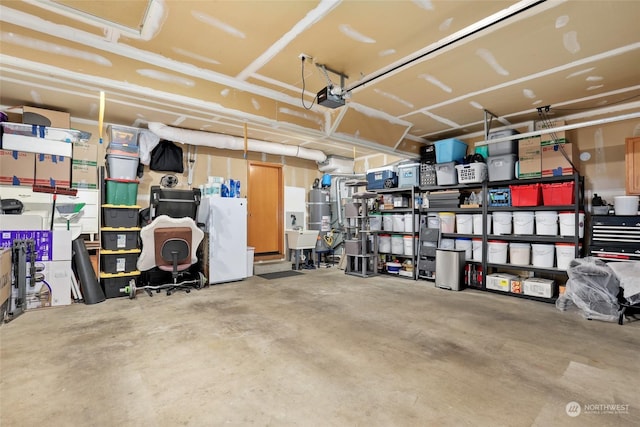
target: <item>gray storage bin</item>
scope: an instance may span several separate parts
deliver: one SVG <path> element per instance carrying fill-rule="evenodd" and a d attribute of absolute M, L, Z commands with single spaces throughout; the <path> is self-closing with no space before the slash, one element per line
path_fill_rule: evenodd
<path fill-rule="evenodd" d="M 133 180 L 137 178 L 137 171 L 139 159 L 138 157 L 110 154 L 107 155 L 108 177 L 114 179 L 118 179 Z"/>
<path fill-rule="evenodd" d="M 456 162 L 449 162 L 447 163 L 441 163 L 435 165 L 436 170 L 437 184 L 442 186 L 443 185 L 456 185 L 458 182 L 458 178 L 457 171 L 455 167 Z"/>
<path fill-rule="evenodd" d="M 504 154 L 506 155 L 492 156 L 488 157 L 487 161 L 489 181 L 499 181 L 515 179 L 515 164 L 518 158 L 516 154 Z"/>
<path fill-rule="evenodd" d="M 518 139 L 512 139 L 512 140 L 495 143 L 488 144 L 488 156 L 496 156 L 508 154 L 518 154 Z M 496 139 L 519 134 L 514 130 L 508 129 L 505 130 L 494 132 L 489 133 L 489 141 Z"/>

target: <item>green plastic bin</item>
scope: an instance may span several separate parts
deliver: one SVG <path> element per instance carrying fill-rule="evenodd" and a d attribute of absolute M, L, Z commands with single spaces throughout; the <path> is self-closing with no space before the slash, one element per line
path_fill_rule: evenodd
<path fill-rule="evenodd" d="M 137 204 L 137 196 L 139 181 L 135 180 L 126 180 L 106 178 L 106 204 L 113 205 L 127 205 L 132 206 Z"/>

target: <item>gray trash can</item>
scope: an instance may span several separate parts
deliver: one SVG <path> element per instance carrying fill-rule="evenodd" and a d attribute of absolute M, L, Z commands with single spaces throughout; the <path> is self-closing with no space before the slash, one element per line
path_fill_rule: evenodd
<path fill-rule="evenodd" d="M 464 277 L 465 255 L 465 250 L 445 249 L 436 249 L 435 286 L 441 288 L 450 290 L 459 291 L 464 288 Z"/>

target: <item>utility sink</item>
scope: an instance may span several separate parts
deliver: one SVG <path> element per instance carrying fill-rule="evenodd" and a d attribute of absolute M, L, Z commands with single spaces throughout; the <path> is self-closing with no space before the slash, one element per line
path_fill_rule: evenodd
<path fill-rule="evenodd" d="M 313 249 L 315 248 L 319 232 L 318 230 L 288 230 L 286 231 L 288 246 L 289 249 Z"/>

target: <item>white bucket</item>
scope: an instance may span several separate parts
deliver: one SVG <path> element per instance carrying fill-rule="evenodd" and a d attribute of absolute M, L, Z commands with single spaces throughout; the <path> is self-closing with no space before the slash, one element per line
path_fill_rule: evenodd
<path fill-rule="evenodd" d="M 483 248 L 482 243 L 482 239 L 474 239 L 476 238 L 472 239 L 472 252 L 473 258 L 471 258 L 475 261 L 482 261 Z"/>
<path fill-rule="evenodd" d="M 570 243 L 556 243 L 555 246 L 557 261 L 557 268 L 563 270 L 567 270 L 571 261 L 575 258 L 575 245 Z"/>
<path fill-rule="evenodd" d="M 639 196 L 614 196 L 614 211 L 615 215 L 624 215 L 633 216 L 637 215 L 639 206 Z"/>
<path fill-rule="evenodd" d="M 575 236 L 575 212 L 560 212 L 558 215 L 559 219 L 560 231 L 560 236 Z M 583 211 L 578 214 L 579 222 L 578 224 L 579 228 L 579 238 L 584 238 L 584 223 L 585 215 Z"/>
<path fill-rule="evenodd" d="M 400 255 L 404 255 L 404 247 L 403 236 L 401 235 L 392 235 L 391 238 L 391 253 L 394 254 Z"/>
<path fill-rule="evenodd" d="M 404 232 L 404 215 L 402 214 L 393 214 L 392 217 L 392 231 L 397 232 Z"/>
<path fill-rule="evenodd" d="M 471 239 L 467 238 L 457 238 L 459 239 L 455 239 L 455 249 L 458 250 L 465 250 L 465 259 L 470 261 L 473 257 L 472 243 Z"/>
<path fill-rule="evenodd" d="M 393 215 L 391 214 L 383 214 L 382 217 L 382 229 L 386 231 L 393 231 Z"/>
<path fill-rule="evenodd" d="M 556 236 L 558 233 L 558 215 L 556 211 L 540 211 L 535 213 L 536 233 L 539 235 L 549 235 Z"/>
<path fill-rule="evenodd" d="M 473 234 L 479 235 L 483 235 L 483 214 L 473 214 Z M 487 234 L 491 234 L 492 224 L 492 216 L 490 213 L 487 217 Z"/>
<path fill-rule="evenodd" d="M 510 234 L 512 233 L 512 212 L 493 212 L 493 234 L 497 235 Z"/>
<path fill-rule="evenodd" d="M 505 264 L 507 261 L 507 255 L 508 243 L 501 241 L 488 241 L 488 246 L 487 261 L 490 263 L 496 263 Z"/>
<path fill-rule="evenodd" d="M 382 253 L 390 253 L 391 251 L 391 236 L 386 234 L 382 234 L 378 235 L 378 251 Z"/>
<path fill-rule="evenodd" d="M 555 252 L 553 244 L 531 244 L 532 260 L 532 265 L 536 267 L 548 268 L 552 268 L 554 265 L 554 258 Z"/>
<path fill-rule="evenodd" d="M 509 244 L 509 250 L 510 264 L 517 265 L 529 265 L 530 260 L 531 248 L 529 243 L 517 243 L 513 242 Z"/>
<path fill-rule="evenodd" d="M 439 248 L 442 249 L 454 249 L 455 242 L 454 239 L 441 239 Z"/>
<path fill-rule="evenodd" d="M 473 234 L 473 216 L 469 214 L 456 214 L 456 232 L 462 234 Z"/>
<path fill-rule="evenodd" d="M 439 212 L 440 224 L 440 228 L 442 233 L 455 233 L 455 220 L 456 214 L 449 212 Z"/>
<path fill-rule="evenodd" d="M 382 215 L 380 214 L 371 214 L 369 218 L 369 229 L 372 231 L 379 231 L 381 230 L 382 222 Z"/>
<path fill-rule="evenodd" d="M 525 235 L 534 235 L 534 212 L 530 211 L 513 211 L 513 226 L 514 234 Z"/>
<path fill-rule="evenodd" d="M 407 213 L 405 214 L 404 215 L 404 232 L 410 232 L 419 231 L 418 224 L 419 215 L 415 217 L 413 213 Z"/>
<path fill-rule="evenodd" d="M 404 255 L 408 255 L 412 256 L 414 253 L 414 248 L 416 244 L 416 238 L 418 237 L 410 236 L 404 236 L 403 238 L 404 250 Z"/>
<path fill-rule="evenodd" d="M 430 228 L 439 229 L 440 227 L 440 220 L 438 214 L 428 214 L 427 219 L 427 227 Z"/>

